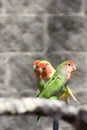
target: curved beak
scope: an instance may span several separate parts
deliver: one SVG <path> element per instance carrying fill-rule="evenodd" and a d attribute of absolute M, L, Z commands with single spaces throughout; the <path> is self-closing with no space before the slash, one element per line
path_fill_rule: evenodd
<path fill-rule="evenodd" d="M 39 72 L 42 73 L 43 71 L 43 69 L 41 68 L 39 68 Z"/>
<path fill-rule="evenodd" d="M 73 65 L 73 71 L 76 71 L 76 67 L 77 66 Z"/>
<path fill-rule="evenodd" d="M 37 66 L 36 68 L 36 65 L 33 65 L 33 69 L 36 70 Z"/>

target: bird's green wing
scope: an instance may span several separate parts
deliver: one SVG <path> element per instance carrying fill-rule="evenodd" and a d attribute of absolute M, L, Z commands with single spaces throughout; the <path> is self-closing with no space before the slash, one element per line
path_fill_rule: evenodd
<path fill-rule="evenodd" d="M 41 93 L 42 91 L 44 88 L 44 87 L 46 84 L 44 80 L 40 79 L 38 82 L 38 88 Z"/>
<path fill-rule="evenodd" d="M 59 96 L 64 92 L 65 88 L 65 83 L 66 85 L 65 79 L 64 81 L 61 77 L 57 76 L 55 77 L 54 77 L 50 80 L 49 80 L 45 86 L 45 87 L 42 92 L 37 96 L 40 98 L 51 98 L 53 96 L 61 97 Z"/>

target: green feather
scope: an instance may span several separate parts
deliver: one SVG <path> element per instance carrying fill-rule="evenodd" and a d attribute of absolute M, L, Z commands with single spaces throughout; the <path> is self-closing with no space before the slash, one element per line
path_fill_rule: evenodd
<path fill-rule="evenodd" d="M 56 71 L 52 77 L 46 84 L 44 88 L 38 96 L 40 98 L 45 98 L 58 99 L 63 93 L 65 91 L 67 82 L 65 76 L 65 69 L 64 65 L 68 62 L 66 61 L 64 62 L 57 67 Z M 40 118 L 40 117 L 39 115 L 37 118 L 37 122 Z"/>
<path fill-rule="evenodd" d="M 48 81 L 46 85 L 45 86 L 45 87 L 42 91 L 38 96 L 40 98 L 50 98 L 51 96 L 55 96 L 60 97 L 60 96 L 63 92 L 65 88 L 66 81 L 64 80 L 60 77 L 57 76 Z"/>
<path fill-rule="evenodd" d="M 44 88 L 45 84 L 46 84 L 44 80 L 40 79 L 38 82 L 38 86 L 40 93 Z"/>

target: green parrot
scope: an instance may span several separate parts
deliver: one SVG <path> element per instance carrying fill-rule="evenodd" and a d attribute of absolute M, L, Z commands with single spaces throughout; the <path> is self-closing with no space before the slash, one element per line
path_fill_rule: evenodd
<path fill-rule="evenodd" d="M 59 99 L 60 96 L 61 98 L 61 94 L 62 96 L 64 92 L 65 92 L 67 84 L 71 76 L 72 72 L 76 70 L 76 67 L 73 61 L 65 61 L 61 63 L 57 68 L 55 72 L 48 82 L 45 84 L 44 88 L 40 93 L 38 96 L 38 98 L 48 98 L 55 99 Z M 39 120 L 40 116 L 38 116 L 37 121 Z"/>
<path fill-rule="evenodd" d="M 38 78 L 38 87 L 40 92 L 43 90 L 45 85 L 47 81 L 50 81 L 48 80 L 52 77 L 56 70 L 54 68 L 48 61 L 44 60 L 35 60 L 33 64 L 33 68 L 37 78 Z M 70 97 L 75 101 L 78 103 L 79 103 L 72 93 L 69 87 L 67 86 L 69 85 L 67 85 L 64 92 L 63 93 L 59 98 L 59 100 L 61 100 L 65 101 L 68 105 L 69 101 L 69 97 Z"/>

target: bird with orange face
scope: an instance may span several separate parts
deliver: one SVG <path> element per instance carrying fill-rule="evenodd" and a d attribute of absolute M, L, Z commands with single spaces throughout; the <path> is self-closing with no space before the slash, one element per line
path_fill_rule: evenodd
<path fill-rule="evenodd" d="M 55 72 L 54 71 L 52 77 L 49 76 L 45 74 L 47 73 L 45 72 L 49 73 L 50 76 L 50 72 L 52 72 L 47 70 L 47 71 L 46 70 L 47 66 L 50 66 L 48 65 L 48 61 L 46 62 L 46 61 L 43 63 L 47 63 L 45 64 L 44 68 L 42 63 L 43 61 L 38 60 L 34 62 L 34 70 L 36 74 L 37 77 L 38 75 L 38 79 L 41 81 L 42 79 L 44 82 L 43 88 L 39 90 L 41 91 L 40 92 L 38 96 L 40 98 L 46 98 L 57 99 L 61 99 L 65 101 L 67 101 L 66 98 L 67 100 L 67 95 L 71 96 L 74 100 L 78 102 L 74 96 L 73 97 L 72 93 L 67 85 L 67 84 L 70 79 L 72 72 L 74 72 L 76 69 L 76 67 L 73 61 L 65 61 L 60 64 L 59 65 L 56 70 Z M 54 118 L 53 125 L 55 128 L 57 124 L 58 125 L 57 121 Z M 40 118 L 40 117 L 39 115 L 37 118 L 37 122 Z M 52 66 L 53 70 L 55 70 L 54 68 L 53 68 Z M 49 79 L 47 78 L 49 77 Z"/>
<path fill-rule="evenodd" d="M 35 73 L 38 80 L 38 86 L 40 93 L 44 88 L 45 86 L 47 81 L 49 81 L 51 77 L 52 77 L 55 72 L 55 70 L 53 66 L 52 67 L 51 63 L 45 60 L 35 60 L 33 64 L 33 68 Z M 59 100 L 62 100 L 66 102 L 67 103 L 69 103 L 69 96 L 71 98 L 78 103 L 79 103 L 75 97 L 72 93 L 68 85 L 66 85 L 64 92 L 63 92 L 61 96 L 60 94 Z"/>
<path fill-rule="evenodd" d="M 38 80 L 38 88 L 40 92 L 43 90 L 46 83 L 53 75 L 55 72 L 55 70 L 49 62 L 45 60 L 36 60 L 35 62 L 34 60 L 33 67 L 34 71 Z"/>

